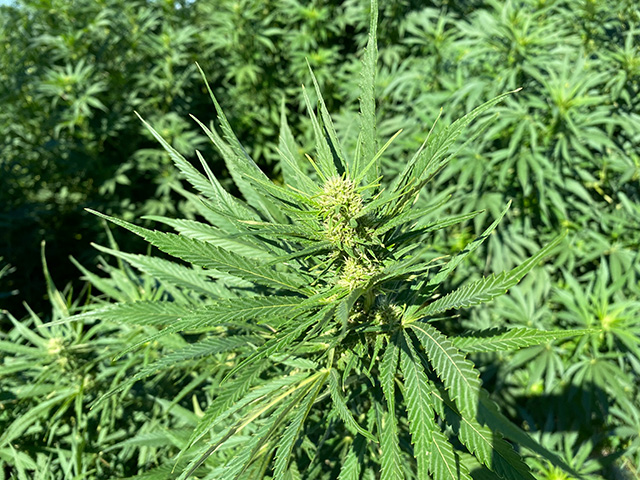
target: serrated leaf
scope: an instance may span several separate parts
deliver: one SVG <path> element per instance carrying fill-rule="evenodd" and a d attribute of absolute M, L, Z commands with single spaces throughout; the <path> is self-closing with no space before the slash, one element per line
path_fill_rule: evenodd
<path fill-rule="evenodd" d="M 446 438 L 442 432 L 438 430 L 431 431 L 432 453 L 429 458 L 429 469 L 434 479 L 443 480 L 472 480 L 466 467 L 462 465 L 453 449 L 452 445 Z"/>
<path fill-rule="evenodd" d="M 121 357 L 145 344 L 170 334 L 186 331 L 196 331 L 203 328 L 228 323 L 236 323 L 259 317 L 261 322 L 267 322 L 271 319 L 285 316 L 293 318 L 303 311 L 298 297 L 247 297 L 242 299 L 243 305 L 239 305 L 239 299 L 228 299 L 220 300 L 217 304 L 201 308 L 179 318 L 162 330 L 130 344 L 116 355 L 116 359 Z M 245 328 L 256 329 L 253 325 L 247 324 Z"/>
<path fill-rule="evenodd" d="M 424 323 L 415 323 L 409 326 L 424 348 L 431 365 L 442 382 L 461 413 L 472 418 L 476 417 L 481 386 L 479 375 L 473 364 L 462 355 L 449 339 L 431 325 Z"/>
<path fill-rule="evenodd" d="M 339 174 L 333 159 L 333 155 L 330 147 L 319 123 L 306 90 L 303 85 L 302 90 L 309 117 L 311 121 L 315 139 L 317 158 L 317 165 L 322 175 L 321 181 L 325 181 L 333 177 L 337 177 Z"/>
<path fill-rule="evenodd" d="M 546 331 L 529 328 L 514 328 L 506 329 L 493 328 L 476 332 L 470 335 L 459 336 L 452 339 L 455 346 L 467 352 L 493 352 L 518 349 L 540 344 L 562 338 L 596 333 L 598 330 L 576 330 L 568 331 L 562 330 Z"/>
<path fill-rule="evenodd" d="M 398 136 L 402 133 L 402 129 L 394 134 L 377 152 L 374 157 L 370 160 L 368 164 L 365 164 L 353 182 L 358 186 L 367 175 L 369 171 L 373 168 L 377 168 L 380 162 L 379 161 L 380 158 Z M 369 184 L 379 181 L 381 177 L 378 177 Z"/>
<path fill-rule="evenodd" d="M 284 273 L 271 268 L 261 266 L 254 261 L 204 242 L 174 234 L 149 230 L 115 218 L 96 212 L 91 212 L 133 232 L 140 236 L 164 252 L 205 268 L 209 268 L 227 273 L 268 286 L 287 289 L 299 292 L 305 292 L 301 285 L 306 282 L 298 273 Z"/>
<path fill-rule="evenodd" d="M 198 150 L 196 150 L 196 155 L 201 163 L 210 182 L 217 195 L 215 198 L 209 199 L 222 214 L 230 216 L 237 219 L 248 220 L 258 218 L 257 214 L 253 211 L 243 202 L 233 196 L 223 188 L 211 170 L 207 162 Z"/>
<path fill-rule="evenodd" d="M 310 72 L 319 104 L 320 114 L 324 128 L 327 133 L 327 144 L 331 152 L 337 174 L 341 174 L 348 171 L 348 168 L 345 155 L 336 133 L 334 125 L 323 98 L 318 82 L 308 61 L 307 60 L 307 65 Z"/>
<path fill-rule="evenodd" d="M 414 445 L 414 456 L 417 462 L 417 478 L 428 478 L 429 466 L 429 458 L 432 446 L 430 441 L 432 437 L 432 432 L 438 428 L 435 423 L 432 402 L 432 390 L 417 353 L 413 347 L 413 341 L 405 331 L 400 350 L 400 364 L 404 380 L 404 395 L 407 407 L 409 426 L 409 430 L 411 434 L 411 440 Z"/>
<path fill-rule="evenodd" d="M 280 124 L 280 131 L 278 149 L 281 162 L 280 163 L 285 183 L 289 185 L 293 185 L 309 194 L 314 194 L 319 188 L 308 176 L 303 169 L 304 167 L 299 160 L 301 150 L 295 141 L 287 121 L 285 105 L 283 98 L 281 109 Z"/>
<path fill-rule="evenodd" d="M 102 277 L 90 271 L 82 265 L 74 258 L 70 256 L 70 259 L 74 266 L 79 269 L 82 274 L 81 278 L 90 284 L 98 290 L 113 299 L 121 299 L 122 291 L 111 281 L 111 277 Z M 218 292 L 212 295 L 219 295 L 220 292 Z"/>
<path fill-rule="evenodd" d="M 274 259 L 269 263 L 273 264 L 285 262 L 302 257 L 309 257 L 314 255 L 318 255 L 328 250 L 332 250 L 334 246 L 333 242 L 327 241 L 323 241 L 319 242 L 316 242 L 304 248 L 295 251 L 290 254 L 280 256 Z"/>
<path fill-rule="evenodd" d="M 472 121 L 491 107 L 509 95 L 517 91 L 508 92 L 497 97 L 477 107 L 473 111 L 458 119 L 440 132 L 419 151 L 407 164 L 394 186 L 394 192 L 404 187 L 409 183 L 410 179 L 419 182 L 428 178 L 433 175 L 443 167 L 447 160 L 445 156 L 460 135 L 468 125 Z"/>
<path fill-rule="evenodd" d="M 380 383 L 387 403 L 388 411 L 393 414 L 395 414 L 395 383 L 396 373 L 398 365 L 399 351 L 398 345 L 399 339 L 398 335 L 394 335 L 390 338 L 380 363 Z"/>
<path fill-rule="evenodd" d="M 480 211 L 475 211 L 467 214 L 463 214 L 444 218 L 430 223 L 426 225 L 403 233 L 392 237 L 386 243 L 407 243 L 408 240 L 412 240 L 416 241 L 416 239 L 434 231 L 438 231 L 450 226 L 459 224 L 468 220 L 472 219 L 482 212 Z"/>
<path fill-rule="evenodd" d="M 249 458 L 244 464 L 241 470 L 236 469 L 237 473 L 235 477 L 236 479 L 245 471 L 249 464 L 259 453 L 261 449 L 276 433 L 287 420 L 290 416 L 291 411 L 299 405 L 308 392 L 313 391 L 313 396 L 316 396 L 326 380 L 327 372 L 319 372 L 306 380 L 309 382 L 306 386 L 304 381 L 298 386 L 301 390 L 287 401 L 281 401 L 281 405 L 273 414 L 269 416 L 266 423 L 270 425 L 267 431 L 263 433 L 265 429 L 263 426 L 254 436 L 261 438 L 253 447 Z M 237 463 L 235 458 L 231 460 L 230 464 Z"/>
<path fill-rule="evenodd" d="M 451 309 L 456 309 L 465 308 L 487 302 L 496 297 L 505 294 L 509 288 L 517 283 L 509 276 L 509 272 L 504 272 L 498 275 L 492 275 L 466 285 L 440 298 L 422 309 L 421 314 L 428 316 L 433 316 Z"/>
<path fill-rule="evenodd" d="M 511 203 L 510 201 L 505 208 L 494 222 L 478 237 L 472 242 L 466 246 L 464 250 L 449 260 L 438 272 L 435 276 L 428 280 L 421 281 L 416 287 L 417 293 L 414 295 L 418 298 L 413 299 L 412 303 L 407 309 L 405 316 L 408 318 L 420 318 L 420 309 L 424 303 L 428 302 L 430 296 L 447 277 L 465 258 L 479 247 L 489 236 L 495 229 L 510 207 Z"/>
<path fill-rule="evenodd" d="M 532 269 L 536 266 L 538 262 L 560 243 L 566 234 L 566 233 L 557 237 L 534 255 L 512 270 L 480 279 L 462 287 L 436 300 L 420 310 L 421 315 L 429 316 L 435 315 L 451 309 L 466 308 L 486 302 L 507 292 L 508 289 L 514 286 Z"/>
<path fill-rule="evenodd" d="M 153 220 L 171 226 L 180 234 L 198 240 L 203 241 L 246 257 L 258 260 L 270 259 L 274 258 L 272 254 L 261 243 L 252 241 L 252 236 L 240 238 L 241 232 L 230 234 L 220 229 L 204 223 L 185 219 L 174 219 L 158 216 L 149 215 L 143 218 Z"/>
<path fill-rule="evenodd" d="M 395 412 L 386 412 L 382 417 L 381 424 L 379 428 L 378 435 L 380 438 L 380 443 L 381 453 L 380 457 L 381 473 L 380 480 L 402 480 L 405 478 L 403 470 L 401 466 L 401 456 Z"/>
<path fill-rule="evenodd" d="M 354 442 L 351 446 L 347 455 L 342 462 L 342 465 L 339 473 L 338 480 L 360 480 L 361 466 L 357 449 Z"/>
<path fill-rule="evenodd" d="M 511 201 L 509 201 L 507 205 L 497 218 L 494 221 L 481 235 L 465 247 L 463 251 L 459 253 L 454 257 L 427 283 L 427 287 L 436 286 L 440 284 L 465 258 L 476 250 L 491 234 L 506 214 L 511 205 Z"/>
<path fill-rule="evenodd" d="M 273 223 L 251 222 L 246 222 L 247 227 L 254 227 L 255 231 L 250 231 L 249 234 L 256 235 L 281 237 L 286 236 L 301 240 L 319 241 L 324 238 L 317 230 L 303 224 L 283 224 Z"/>
<path fill-rule="evenodd" d="M 383 348 L 385 344 L 385 337 L 382 335 L 376 335 L 373 349 L 373 353 L 371 354 L 370 359 L 369 365 L 366 372 L 370 373 L 373 368 L 379 361 L 378 357 Z"/>
<path fill-rule="evenodd" d="M 228 170 L 232 177 L 234 182 L 246 200 L 248 204 L 260 212 L 268 215 L 268 209 L 263 198 L 248 181 L 247 174 L 252 172 L 253 168 L 247 168 L 243 163 L 243 157 L 238 158 L 237 152 L 222 140 L 214 129 L 210 129 L 202 122 L 192 115 L 192 119 L 199 125 L 220 153 L 224 160 Z"/>
<path fill-rule="evenodd" d="M 378 5 L 376 0 L 371 0 L 371 11 L 368 41 L 363 55 L 360 85 L 361 89 L 360 100 L 360 114 L 361 124 L 358 142 L 361 155 L 354 156 L 354 164 L 352 170 L 353 178 L 358 178 L 361 172 L 370 162 L 374 157 L 377 150 L 376 115 L 375 85 L 376 80 L 378 53 L 377 41 Z M 376 164 L 365 176 L 365 185 L 373 182 L 379 175 L 378 168 Z"/>
<path fill-rule="evenodd" d="M 161 326 L 170 324 L 185 316 L 192 314 L 194 310 L 193 306 L 188 306 L 169 301 L 142 301 L 127 303 L 121 303 L 110 305 L 69 317 L 69 321 L 81 321 L 99 319 L 105 321 L 109 321 L 128 324 L 140 325 Z"/>

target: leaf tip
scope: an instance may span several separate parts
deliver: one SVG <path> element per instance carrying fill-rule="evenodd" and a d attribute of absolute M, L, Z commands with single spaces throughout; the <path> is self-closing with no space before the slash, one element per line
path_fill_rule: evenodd
<path fill-rule="evenodd" d="M 94 215 L 98 216 L 102 216 L 103 215 L 99 212 L 90 208 L 86 207 L 87 208 L 84 208 L 85 211 Z"/>

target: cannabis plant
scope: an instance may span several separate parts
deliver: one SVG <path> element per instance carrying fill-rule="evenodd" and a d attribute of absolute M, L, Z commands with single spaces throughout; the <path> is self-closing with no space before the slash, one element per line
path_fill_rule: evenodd
<path fill-rule="evenodd" d="M 423 198 L 424 187 L 448 162 L 451 150 L 464 128 L 505 96 L 496 97 L 445 128 L 432 132 L 395 178 L 385 179 L 380 163 L 395 136 L 380 148 L 377 144 L 375 102 L 377 3 L 373 0 L 369 38 L 362 60 L 359 143 L 351 154 L 342 147 L 312 71 L 310 75 L 317 98 L 317 113 L 309 92 L 303 91 L 317 146 L 302 159 L 283 113 L 279 151 L 285 183 L 272 182 L 257 166 L 239 142 L 207 83 L 221 131 L 194 119 L 220 152 L 244 200 L 227 193 L 200 154 L 204 175 L 144 122 L 200 196 L 187 193 L 205 221 L 152 218 L 177 230 L 174 234 L 145 228 L 99 213 L 95 213 L 134 233 L 176 260 L 124 253 L 99 246 L 159 280 L 170 294 L 158 300 L 121 302 L 75 316 L 139 325 L 143 328 L 119 356 L 176 334 L 187 334 L 188 344 L 145 366 L 104 396 L 103 400 L 140 380 L 200 358 L 210 359 L 216 391 L 198 423 L 172 464 L 177 466 L 181 480 L 196 475 L 219 479 L 294 478 L 471 479 L 471 473 L 512 480 L 534 478 L 507 438 L 534 451 L 559 467 L 567 467 L 501 414 L 481 385 L 480 374 L 466 353 L 519 349 L 577 332 L 493 328 L 452 337 L 446 334 L 458 310 L 488 302 L 514 286 L 562 240 L 562 234 L 514 269 L 474 280 L 448 292 L 447 277 L 489 237 L 508 210 L 508 206 L 482 234 L 454 255 L 441 255 L 432 241 L 448 227 L 468 222 L 481 212 L 445 215 L 448 197 Z"/>

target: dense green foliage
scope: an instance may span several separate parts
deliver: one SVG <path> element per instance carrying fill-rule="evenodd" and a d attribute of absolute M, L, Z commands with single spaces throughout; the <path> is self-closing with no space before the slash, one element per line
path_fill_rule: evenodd
<path fill-rule="evenodd" d="M 458 455 L 474 479 L 495 478 L 465 451 L 505 478 L 529 478 L 506 442 L 493 432 L 488 451 L 468 435 L 475 421 L 513 441 L 536 478 L 638 478 L 640 461 L 640 334 L 639 309 L 640 178 L 638 96 L 640 85 L 640 10 L 633 1 L 391 2 L 380 11 L 374 131 L 370 84 L 361 80 L 361 50 L 367 40 L 368 6 L 359 1 L 327 2 L 129 2 L 26 2 L 22 10 L 2 8 L 1 90 L 0 189 L 1 255 L 16 271 L 0 263 L 0 299 L 21 288 L 4 319 L 12 328 L 0 336 L 0 462 L 10 478 L 93 478 L 118 478 L 148 471 L 169 479 L 211 445 L 220 447 L 196 472 L 216 479 L 223 464 L 242 469 L 242 452 L 265 461 L 251 466 L 295 478 L 341 478 L 392 478 L 399 460 L 407 479 L 423 468 L 447 479 L 440 469 Z M 59 293 L 46 272 L 47 285 L 28 291 L 25 280 L 34 274 L 40 238 L 46 233 L 51 271 L 58 283 L 70 281 L 65 255 L 72 251 L 90 264 L 84 248 L 103 228 L 79 209 L 86 206 L 145 227 L 159 215 L 182 235 L 175 238 L 124 224 L 157 245 L 193 264 L 232 249 L 212 271 L 168 263 L 167 258 L 128 254 L 131 243 L 121 249 L 109 235 L 99 251 L 119 258 L 115 267 L 101 260 L 101 277 L 79 265 L 94 291 L 74 296 L 68 288 Z M 227 129 L 218 154 L 189 113 L 207 122 L 223 110 L 245 149 L 277 183 L 233 165 L 240 151 Z M 421 162 L 440 152 L 442 139 L 458 135 L 445 164 L 414 179 L 431 179 L 417 191 L 410 185 L 390 195 L 405 177 L 401 175 L 440 114 Z M 307 57 L 335 123 L 335 135 L 320 103 L 317 126 L 310 120 L 299 83 L 307 83 L 312 106 L 316 106 Z M 524 89 L 505 98 L 463 131 L 446 127 L 484 101 L 520 87 Z M 54 308 L 50 317 L 30 311 L 24 320 L 14 304 L 25 298 L 32 304 L 46 290 Z M 245 315 L 235 300 L 224 317 L 225 299 L 238 298 L 247 311 L 256 302 L 272 302 L 274 317 Z M 439 460 L 416 464 L 413 455 L 425 450 L 424 436 L 448 452 Z M 147 128 L 133 114 L 134 108 L 178 153 L 178 169 Z M 427 315 L 427 332 L 456 359 L 449 365 L 431 351 L 420 324 Z M 382 144 L 380 188 L 373 170 L 350 183 Z M 223 107 L 214 111 L 193 60 L 199 61 Z M 223 203 L 200 202 L 181 181 L 179 169 L 203 196 L 223 199 Z M 193 149 L 199 149 L 222 185 L 211 184 Z M 350 178 L 331 173 L 333 155 L 347 162 Z M 552 260 L 541 266 L 537 251 L 561 241 Z M 499 410 L 478 390 L 474 367 Z M 521 271 L 500 276 L 522 264 L 533 269 L 518 286 Z M 534 331 L 587 330 L 583 335 L 538 334 Z M 348 195 L 329 195 L 332 180 Z M 219 410 L 245 397 L 236 411 Z M 304 157 L 306 152 L 317 161 L 318 174 Z M 508 289 L 509 293 L 483 305 L 476 305 Z M 298 303 L 294 318 L 283 303 Z M 225 195 L 222 186 L 250 205 Z M 424 250 L 409 250 L 418 238 Z M 224 156 L 237 188 L 229 181 Z M 483 332 L 479 343 L 468 332 Z"/>

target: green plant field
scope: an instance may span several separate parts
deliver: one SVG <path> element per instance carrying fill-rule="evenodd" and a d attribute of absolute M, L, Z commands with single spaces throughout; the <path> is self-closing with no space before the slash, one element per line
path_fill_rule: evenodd
<path fill-rule="evenodd" d="M 25 1 L 14 7 L 0 6 L 0 128 L 0 426 L 0 478 L 15 479 L 486 479 L 640 479 L 640 106 L 640 8 L 632 1 L 553 0 L 430 2 L 295 1 Z"/>

